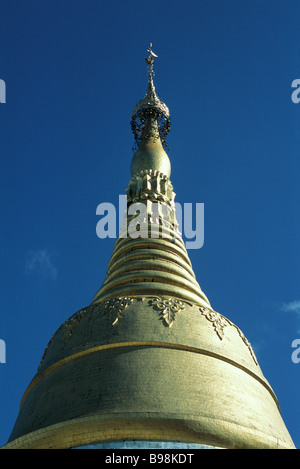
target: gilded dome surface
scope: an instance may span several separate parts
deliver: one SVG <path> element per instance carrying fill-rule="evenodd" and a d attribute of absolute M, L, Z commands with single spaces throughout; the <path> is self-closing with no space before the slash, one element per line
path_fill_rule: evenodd
<path fill-rule="evenodd" d="M 60 327 L 48 345 L 38 371 L 24 396 L 17 423 L 11 437 L 17 445 L 19 438 L 26 447 L 26 438 L 21 435 L 30 435 L 36 447 L 43 447 L 44 440 L 50 438 L 55 448 L 66 444 L 76 446 L 87 443 L 131 438 L 177 440 L 213 445 L 228 448 L 288 448 L 294 446 L 281 418 L 278 403 L 275 395 L 262 373 L 251 346 L 240 329 L 230 321 L 211 309 L 174 298 L 154 297 L 122 297 L 100 302 L 77 312 Z M 87 435 L 85 430 L 87 423 L 92 429 Z"/>

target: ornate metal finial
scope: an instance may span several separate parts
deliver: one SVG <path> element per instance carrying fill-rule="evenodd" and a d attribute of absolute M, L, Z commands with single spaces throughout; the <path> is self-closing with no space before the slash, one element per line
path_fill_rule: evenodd
<path fill-rule="evenodd" d="M 151 76 L 152 79 L 154 75 L 153 68 L 154 58 L 155 58 L 159 57 L 152 51 L 152 43 L 149 43 L 149 46 L 147 50 L 149 53 L 149 57 L 145 58 L 145 60 L 149 67 L 148 66 L 149 77 L 149 81 Z"/>
<path fill-rule="evenodd" d="M 136 146 L 138 146 L 143 138 L 148 137 L 145 134 L 146 129 L 149 129 L 149 125 L 146 126 L 146 120 L 148 123 L 150 117 L 157 123 L 158 133 L 156 138 L 160 137 L 163 145 L 166 146 L 166 137 L 170 129 L 170 116 L 168 107 L 159 99 L 155 91 L 153 80 L 154 73 L 153 68 L 154 58 L 159 57 L 152 50 L 152 43 L 149 43 L 149 46 L 147 50 L 149 52 L 149 56 L 145 59 L 148 66 L 148 85 L 147 92 L 143 100 L 140 100 L 134 108 L 132 116 L 131 126 L 136 142 Z M 154 132 L 150 137 L 155 138 Z"/>
<path fill-rule="evenodd" d="M 150 56 L 158 58 L 157 57 L 159 56 L 155 54 L 152 50 L 152 43 L 149 43 L 149 46 L 147 50 L 150 54 Z"/>

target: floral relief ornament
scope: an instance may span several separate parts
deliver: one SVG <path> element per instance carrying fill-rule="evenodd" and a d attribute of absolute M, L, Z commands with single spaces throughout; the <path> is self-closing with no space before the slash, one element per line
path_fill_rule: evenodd
<path fill-rule="evenodd" d="M 120 318 L 124 309 L 128 307 L 127 306 L 133 302 L 133 298 L 131 297 L 122 297 L 118 298 L 112 298 L 102 303 L 101 307 L 104 311 L 108 313 L 108 317 L 111 322 L 112 320 L 112 326 L 116 325 Z"/>
<path fill-rule="evenodd" d="M 221 340 L 223 339 L 224 335 L 224 328 L 228 325 L 233 326 L 237 331 L 239 335 L 247 347 L 250 353 L 255 364 L 258 365 L 257 359 L 250 343 L 246 338 L 242 331 L 234 324 L 231 321 L 220 314 L 205 307 L 200 307 L 199 309 L 202 314 L 213 324 L 214 329 Z"/>
<path fill-rule="evenodd" d="M 202 314 L 211 322 L 212 322 L 214 329 L 221 340 L 224 336 L 224 328 L 229 324 L 228 320 L 218 313 L 209 309 L 205 307 L 201 307 L 199 308 Z"/>
<path fill-rule="evenodd" d="M 175 298 L 156 297 L 150 300 L 150 304 L 160 310 L 162 314 L 162 318 L 168 327 L 172 327 L 176 317 L 176 315 L 180 310 L 184 310 L 185 306 L 183 302 Z"/>

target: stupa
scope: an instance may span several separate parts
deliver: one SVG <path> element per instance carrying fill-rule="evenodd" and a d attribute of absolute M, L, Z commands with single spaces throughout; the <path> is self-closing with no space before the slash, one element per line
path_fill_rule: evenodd
<path fill-rule="evenodd" d="M 190 259 L 179 231 L 176 219 L 170 160 L 165 149 L 166 137 L 170 129 L 169 109 L 157 96 L 153 80 L 153 65 L 156 57 L 150 44 L 146 60 L 148 68 L 148 88 L 145 96 L 134 108 L 131 124 L 137 146 L 131 165 L 131 177 L 127 190 L 127 212 L 122 233 L 116 241 L 107 270 L 106 278 L 91 304 L 75 313 L 60 326 L 47 346 L 36 374 L 24 394 L 16 422 L 8 442 L 4 448 L 37 449 L 104 448 L 219 448 L 259 449 L 295 448 L 281 416 L 278 400 L 273 390 L 263 374 L 251 345 L 237 325 L 215 310 L 197 282 Z M 134 210 L 140 205 L 144 208 L 138 213 Z"/>

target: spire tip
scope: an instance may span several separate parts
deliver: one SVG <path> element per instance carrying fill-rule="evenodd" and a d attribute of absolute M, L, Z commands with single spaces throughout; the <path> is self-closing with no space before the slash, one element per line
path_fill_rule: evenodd
<path fill-rule="evenodd" d="M 137 146 L 139 145 L 144 135 L 145 122 L 150 115 L 152 119 L 157 120 L 158 128 L 158 135 L 161 139 L 163 145 L 166 146 L 166 136 L 170 129 L 170 119 L 169 110 L 165 103 L 160 100 L 156 94 L 153 79 L 154 74 L 153 69 L 154 58 L 159 56 L 152 51 L 152 43 L 150 42 L 147 51 L 149 52 L 149 56 L 145 59 L 148 66 L 148 71 L 149 75 L 147 92 L 143 100 L 140 100 L 134 108 L 132 116 L 131 125 Z"/>

